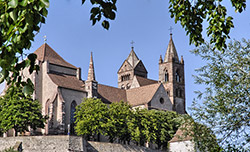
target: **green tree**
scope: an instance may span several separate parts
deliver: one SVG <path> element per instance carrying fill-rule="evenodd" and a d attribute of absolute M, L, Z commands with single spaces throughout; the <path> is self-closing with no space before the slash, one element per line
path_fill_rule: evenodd
<path fill-rule="evenodd" d="M 113 142 L 117 139 L 119 139 L 119 141 L 125 143 L 126 140 L 129 144 L 130 139 L 131 141 L 131 136 L 128 127 L 128 122 L 130 119 L 132 114 L 132 110 L 131 106 L 126 103 L 122 101 L 118 102 L 111 103 L 108 110 L 108 117 L 107 122 L 105 126 L 105 136 L 106 134 L 109 138 L 109 142 Z"/>
<path fill-rule="evenodd" d="M 133 113 L 132 117 L 128 123 L 129 129 L 131 133 L 131 139 L 135 141 L 138 144 L 142 146 L 146 143 L 151 143 L 149 142 L 155 143 L 157 144 L 159 149 L 163 148 L 167 148 L 168 142 L 173 137 L 181 122 L 180 117 L 174 112 L 170 112 L 160 111 L 154 110 L 140 109 L 137 108 Z"/>
<path fill-rule="evenodd" d="M 107 124 L 108 112 L 108 108 L 100 99 L 88 98 L 86 99 L 84 99 L 84 100 L 81 104 L 76 107 L 76 124 L 75 129 L 77 133 L 77 135 L 82 135 L 86 138 L 88 139 L 91 138 L 95 139 L 95 135 L 96 136 L 100 134 L 104 134 L 104 129 L 106 122 Z"/>
<path fill-rule="evenodd" d="M 192 108 L 192 116 L 196 121 L 201 123 L 212 129 L 213 133 L 217 136 L 219 144 L 227 151 L 249 151 L 250 147 L 249 143 L 250 139 L 249 133 L 250 129 L 250 61 L 250 40 L 243 39 L 242 42 L 235 40 L 228 44 L 228 49 L 225 50 L 223 54 L 218 50 L 214 49 L 214 46 L 206 44 L 192 52 L 200 56 L 207 61 L 206 65 L 197 70 L 198 74 L 196 77 L 196 83 L 206 85 L 205 91 L 197 91 L 199 100 L 203 101 L 201 105 L 194 101 Z"/>
<path fill-rule="evenodd" d="M 149 131 L 149 128 L 151 124 L 148 116 L 147 115 L 148 113 L 146 109 L 141 109 L 138 108 L 134 109 L 132 117 L 128 123 L 129 130 L 131 133 L 131 139 L 137 143 L 138 144 L 142 146 L 148 141 L 149 143 L 151 136 L 152 138 L 151 133 L 153 133 Z"/>
<path fill-rule="evenodd" d="M 32 96 L 25 96 L 19 87 L 11 87 L 11 88 L 7 90 L 6 94 L 2 97 L 0 99 L 0 127 L 3 132 L 5 132 L 11 129 L 15 129 L 15 134 L 16 136 L 18 132 L 22 133 L 26 131 L 30 131 L 28 127 L 30 127 L 35 130 L 35 129 L 40 128 L 44 128 L 44 124 L 46 120 L 46 117 L 41 114 L 41 107 L 38 100 L 34 100 L 30 97 Z"/>
<path fill-rule="evenodd" d="M 158 149 L 167 149 L 168 145 L 168 141 L 170 141 L 173 137 L 183 120 L 182 121 L 182 117 L 177 114 L 176 112 L 166 111 L 150 110 L 149 112 L 151 116 L 150 115 L 150 120 L 152 124 L 152 128 L 151 131 L 154 135 L 152 140 L 150 141 L 152 142 L 158 145 Z"/>
<path fill-rule="evenodd" d="M 39 32 L 42 23 L 45 23 L 45 18 L 48 12 L 47 9 L 49 5 L 48 0 L 1 0 L 0 3 L 0 65 L 1 69 L 0 76 L 0 84 L 6 79 L 7 84 L 16 84 L 17 86 L 22 85 L 24 93 L 29 94 L 33 93 L 33 85 L 29 78 L 28 81 L 23 80 L 20 71 L 25 68 L 29 68 L 29 72 L 31 73 L 35 70 L 39 69 L 38 65 L 35 65 L 36 54 L 29 54 L 27 60 L 22 60 L 26 55 L 23 51 L 25 49 L 29 49 L 31 45 L 31 41 L 33 41 L 35 36 L 35 32 Z M 21 60 L 24 61 L 19 62 Z"/>

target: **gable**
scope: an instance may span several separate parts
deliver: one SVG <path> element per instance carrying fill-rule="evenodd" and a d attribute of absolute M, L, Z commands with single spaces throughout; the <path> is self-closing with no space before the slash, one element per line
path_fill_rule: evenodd
<path fill-rule="evenodd" d="M 156 83 L 156 84 L 149 85 L 141 87 L 130 89 L 126 90 L 127 98 L 128 103 L 132 106 L 135 106 L 142 105 L 146 104 L 151 101 L 156 92 L 160 85 L 161 84 Z"/>
<path fill-rule="evenodd" d="M 153 97 L 149 103 L 148 104 L 149 109 L 154 109 L 165 110 L 172 111 L 173 107 L 173 104 L 172 104 L 170 99 L 163 85 L 161 84 L 155 93 Z"/>
<path fill-rule="evenodd" d="M 142 61 L 140 60 L 137 64 L 134 69 L 136 71 L 145 72 L 143 73 L 148 73 Z"/>
<path fill-rule="evenodd" d="M 119 73 L 126 71 L 132 70 L 133 68 L 127 60 L 125 60 L 119 69 L 118 72 Z"/>

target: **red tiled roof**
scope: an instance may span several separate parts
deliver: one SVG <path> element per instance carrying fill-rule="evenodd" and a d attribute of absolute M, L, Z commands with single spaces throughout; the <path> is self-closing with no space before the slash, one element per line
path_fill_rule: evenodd
<path fill-rule="evenodd" d="M 49 73 L 51 74 L 48 74 L 52 81 L 57 85 L 61 87 L 71 89 L 80 91 L 84 91 L 85 92 L 84 82 L 83 81 L 78 79 L 74 76 L 72 76 L 61 74 L 55 74 Z"/>
<path fill-rule="evenodd" d="M 159 87 L 160 85 L 159 83 L 155 83 L 155 84 L 148 85 L 140 87 L 127 90 L 126 89 L 127 96 L 127 100 L 129 104 L 133 106 L 146 104 L 147 103 L 152 99 L 155 93 Z"/>
<path fill-rule="evenodd" d="M 63 66 L 72 68 L 76 69 L 76 67 L 75 66 L 71 64 L 66 61 L 59 55 L 46 43 L 44 44 L 37 49 L 37 50 L 33 53 L 37 55 L 37 59 L 40 61 L 44 61 L 48 60 L 50 63 Z"/>
<path fill-rule="evenodd" d="M 121 101 L 121 100 L 125 102 L 127 101 L 126 98 L 126 90 L 121 89 L 105 85 L 99 84 L 98 85 L 98 90 L 99 98 L 101 98 L 103 102 L 117 102 Z"/>
<path fill-rule="evenodd" d="M 140 86 L 144 86 L 152 84 L 158 83 L 158 81 L 145 78 L 138 76 L 136 76 L 137 79 Z"/>
<path fill-rule="evenodd" d="M 137 88 L 130 89 L 126 90 L 113 87 L 105 85 L 99 84 L 98 85 L 98 90 L 99 98 L 101 98 L 103 102 L 109 103 L 112 102 L 118 102 L 122 100 L 123 101 L 127 102 L 132 106 L 142 105 L 147 103 L 150 102 L 158 88 L 159 88 L 160 84 L 156 83 L 157 84 L 153 84 Z"/>

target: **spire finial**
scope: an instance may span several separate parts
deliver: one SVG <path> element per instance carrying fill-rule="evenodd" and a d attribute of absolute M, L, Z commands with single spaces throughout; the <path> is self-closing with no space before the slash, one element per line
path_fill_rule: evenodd
<path fill-rule="evenodd" d="M 172 33 L 173 29 L 171 25 L 169 29 L 170 31 L 170 35 L 172 38 Z"/>
<path fill-rule="evenodd" d="M 163 62 L 162 57 L 162 55 L 160 55 L 159 64 L 161 64 Z"/>
<path fill-rule="evenodd" d="M 47 36 L 45 35 L 43 36 L 44 40 L 44 45 L 47 41 Z"/>
<path fill-rule="evenodd" d="M 131 43 L 131 47 L 133 50 L 134 46 L 134 42 L 135 43 L 132 39 Z"/>

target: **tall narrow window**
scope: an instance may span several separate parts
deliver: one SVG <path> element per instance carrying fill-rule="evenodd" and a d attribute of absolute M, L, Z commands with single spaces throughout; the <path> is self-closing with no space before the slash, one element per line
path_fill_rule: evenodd
<path fill-rule="evenodd" d="M 168 82 L 169 80 L 169 75 L 167 70 L 165 73 L 165 82 Z"/>
<path fill-rule="evenodd" d="M 176 80 L 176 82 L 180 82 L 180 77 L 178 69 L 175 74 Z"/>
<path fill-rule="evenodd" d="M 179 97 L 179 89 L 176 89 L 176 91 L 175 94 L 176 92 L 176 97 Z"/>
<path fill-rule="evenodd" d="M 75 119 L 76 121 L 75 116 L 76 107 L 77 105 L 75 101 L 72 101 L 71 105 L 70 114 L 70 132 L 71 134 L 75 134 L 74 125 L 75 127 Z"/>

